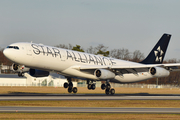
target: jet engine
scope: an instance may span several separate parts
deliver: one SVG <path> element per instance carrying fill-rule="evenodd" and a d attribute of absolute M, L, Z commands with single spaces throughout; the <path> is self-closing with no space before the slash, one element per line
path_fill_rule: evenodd
<path fill-rule="evenodd" d="M 12 70 L 15 72 L 28 72 L 29 70 L 30 69 L 24 66 L 25 65 L 20 65 L 13 63 L 12 66 Z"/>
<path fill-rule="evenodd" d="M 40 70 L 36 69 L 29 69 L 29 74 L 33 77 L 45 77 L 49 76 L 49 72 L 47 71 Z"/>
<path fill-rule="evenodd" d="M 100 79 L 113 79 L 115 76 L 116 75 L 112 72 L 108 70 L 104 69 L 97 69 L 96 71 L 95 69 L 94 75 Z"/>
<path fill-rule="evenodd" d="M 170 72 L 167 70 L 163 68 L 159 67 L 153 67 L 149 69 L 150 74 L 156 77 L 165 77 L 169 76 Z"/>
<path fill-rule="evenodd" d="M 23 77 L 25 72 L 28 72 L 29 70 L 30 69 L 24 66 L 25 65 L 20 65 L 13 63 L 12 65 L 12 69 L 16 74 L 17 72 L 19 77 Z"/>

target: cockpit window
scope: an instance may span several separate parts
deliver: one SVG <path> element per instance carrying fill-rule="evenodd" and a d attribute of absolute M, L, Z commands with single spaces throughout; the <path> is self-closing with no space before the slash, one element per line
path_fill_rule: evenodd
<path fill-rule="evenodd" d="M 19 49 L 19 47 L 17 46 L 8 46 L 7 48 Z"/>

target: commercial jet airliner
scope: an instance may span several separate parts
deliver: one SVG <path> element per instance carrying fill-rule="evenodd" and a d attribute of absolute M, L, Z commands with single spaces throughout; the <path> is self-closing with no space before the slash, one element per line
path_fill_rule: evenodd
<path fill-rule="evenodd" d="M 166 77 L 170 75 L 170 71 L 178 70 L 177 66 L 180 66 L 180 63 L 166 64 L 162 64 L 165 55 L 171 36 L 170 34 L 164 34 L 149 54 L 143 61 L 139 63 L 128 61 L 107 57 L 91 54 L 80 52 L 59 48 L 48 46 L 41 44 L 22 42 L 14 43 L 10 45 L 5 49 L 4 49 L 3 53 L 9 60 L 13 62 L 13 69 L 18 72 L 18 75 L 22 77 L 23 73 L 28 71 L 31 76 L 36 77 L 43 77 L 48 76 L 50 72 L 55 72 L 65 76 L 69 82 L 64 83 L 64 88 L 68 88 L 68 92 L 71 93 L 71 92 L 75 93 L 77 92 L 77 88 L 73 86 L 71 78 L 79 78 L 83 80 L 87 80 L 88 88 L 93 90 L 96 88 L 95 81 L 106 81 L 101 85 L 101 89 L 104 90 L 106 94 L 114 94 L 115 90 L 111 87 L 110 82 L 119 83 L 131 83 L 146 80 L 153 78 Z"/>

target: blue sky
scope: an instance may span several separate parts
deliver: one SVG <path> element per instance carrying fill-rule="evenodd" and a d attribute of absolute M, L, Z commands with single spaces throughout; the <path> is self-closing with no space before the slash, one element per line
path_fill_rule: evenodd
<path fill-rule="evenodd" d="M 175 58 L 180 59 L 180 6 L 180 1 L 178 0 L 111 0 L 0 0 L 0 47 L 3 48 L 12 43 L 17 42 L 29 42 L 42 43 L 47 45 L 70 44 L 74 45 L 78 44 L 86 48 L 90 46 L 97 46 L 99 43 L 109 47 L 109 50 L 116 48 L 127 48 L 132 52 L 139 49 L 146 57 L 157 42 L 163 33 L 170 33 L 172 36 L 166 55 L 165 59 Z"/>

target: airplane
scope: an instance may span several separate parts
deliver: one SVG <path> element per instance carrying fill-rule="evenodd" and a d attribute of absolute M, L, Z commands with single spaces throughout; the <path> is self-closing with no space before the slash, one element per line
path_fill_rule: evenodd
<path fill-rule="evenodd" d="M 71 92 L 76 93 L 78 88 L 73 87 L 73 82 L 72 84 L 71 78 L 78 78 L 83 80 L 87 80 L 87 88 L 90 90 L 94 90 L 96 87 L 95 81 L 106 81 L 101 85 L 101 89 L 105 91 L 106 95 L 111 94 L 111 95 L 115 94 L 115 89 L 111 88 L 110 82 L 115 83 L 132 83 L 147 80 L 153 78 L 165 77 L 169 76 L 171 71 L 177 71 L 180 63 L 163 64 L 164 57 L 170 40 L 171 36 L 170 34 L 163 34 L 159 41 L 154 47 L 146 58 L 142 61 L 138 63 L 130 61 L 123 60 L 97 55 L 81 52 L 60 48 L 29 42 L 20 42 L 11 44 L 4 49 L 3 53 L 9 60 L 13 62 L 13 69 L 19 72 L 18 76 L 22 76 L 24 72 L 29 72 L 30 75 L 34 77 L 43 77 L 48 76 L 50 72 L 55 72 L 64 76 L 67 78 L 68 82 L 64 83 L 64 88 L 68 88 L 68 92 L 71 93 Z M 24 68 L 28 68 L 25 71 Z"/>

